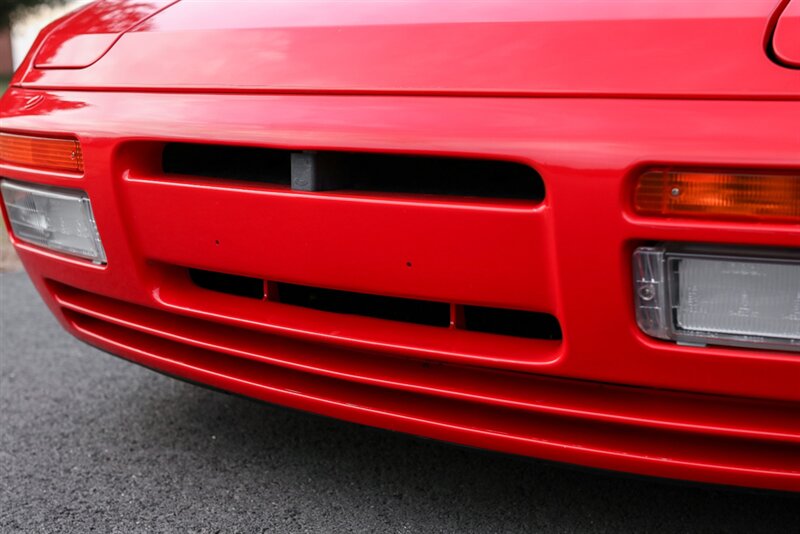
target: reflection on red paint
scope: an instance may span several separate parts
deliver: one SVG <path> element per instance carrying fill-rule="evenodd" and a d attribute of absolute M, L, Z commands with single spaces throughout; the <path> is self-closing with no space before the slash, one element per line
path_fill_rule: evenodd
<path fill-rule="evenodd" d="M 65 99 L 58 95 L 50 92 L 32 91 L 13 92 L 9 91 L 3 96 L 2 111 L 0 111 L 0 119 L 12 115 L 17 116 L 47 115 L 59 111 L 64 111 L 84 108 L 87 104 L 81 100 L 71 99 Z"/>
<path fill-rule="evenodd" d="M 84 68 L 95 62 L 106 53 L 122 33 L 141 23 L 146 23 L 146 19 L 169 4 L 169 0 L 150 0 L 146 1 L 126 0 L 105 0 L 88 6 L 67 19 L 44 41 L 35 59 L 35 68 Z"/>

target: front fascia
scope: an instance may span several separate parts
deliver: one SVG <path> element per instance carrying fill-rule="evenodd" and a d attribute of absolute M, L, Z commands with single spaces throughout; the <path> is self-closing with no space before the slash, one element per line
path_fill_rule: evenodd
<path fill-rule="evenodd" d="M 630 257 L 635 246 L 661 241 L 797 248 L 800 244 L 800 227 L 789 224 L 754 224 L 643 218 L 628 210 L 633 175 L 652 164 L 741 169 L 800 169 L 796 124 L 800 123 L 800 102 L 774 102 L 589 99 L 502 99 L 398 97 L 290 96 L 52 92 L 13 89 L 3 98 L 2 129 L 17 132 L 78 135 L 83 148 L 86 173 L 80 178 L 3 166 L 1 175 L 17 180 L 84 189 L 90 196 L 108 257 L 108 265 L 102 268 L 53 256 L 21 243 L 16 244 L 24 264 L 54 310 L 60 314 L 45 288 L 44 278 L 112 297 L 164 309 L 162 263 L 223 267 L 232 272 L 294 271 L 328 285 L 347 284 L 346 289 L 370 291 L 383 286 L 386 292 L 419 298 L 470 300 L 469 281 L 452 274 L 450 284 L 433 251 L 434 238 L 417 248 L 400 235 L 427 232 L 453 253 L 479 259 L 481 250 L 496 239 L 491 225 L 482 233 L 453 205 L 433 216 L 395 206 L 397 224 L 387 221 L 384 231 L 388 243 L 405 243 L 408 252 L 432 260 L 418 264 L 416 278 L 406 279 L 378 273 L 379 258 L 388 259 L 387 251 L 364 249 L 358 258 L 350 235 L 328 235 L 329 242 L 348 252 L 322 258 L 286 234 L 289 227 L 278 223 L 279 233 L 264 227 L 248 235 L 252 245 L 233 239 L 233 231 L 244 219 L 224 222 L 230 214 L 218 199 L 235 198 L 229 190 L 140 179 L 149 169 L 132 169 L 128 149 L 143 141 L 223 142 L 288 148 L 393 151 L 501 158 L 529 163 L 541 173 L 547 188 L 546 202 L 528 214 L 506 209 L 492 214 L 510 221 L 527 215 L 520 234 L 502 237 L 503 259 L 531 263 L 528 279 L 518 263 L 509 267 L 486 257 L 463 271 L 485 275 L 474 287 L 480 304 L 539 307 L 559 317 L 565 338 L 557 352 L 525 361 L 496 361 L 495 365 L 515 370 L 621 384 L 740 396 L 800 401 L 800 359 L 797 354 L 728 348 L 681 346 L 648 338 L 638 331 L 634 320 Z M 272 205 L 281 214 L 291 202 L 304 200 L 290 195 L 285 198 L 267 197 L 253 220 L 266 221 Z M 219 228 L 230 248 L 215 248 L 208 229 Z M 314 199 L 330 215 L 339 199 L 321 196 Z M 32 96 L 45 96 L 33 109 L 24 109 Z M 459 236 L 458 225 L 464 221 L 474 234 Z M 353 217 L 362 217 L 372 205 L 354 208 Z M 440 227 L 421 227 L 437 221 Z"/>

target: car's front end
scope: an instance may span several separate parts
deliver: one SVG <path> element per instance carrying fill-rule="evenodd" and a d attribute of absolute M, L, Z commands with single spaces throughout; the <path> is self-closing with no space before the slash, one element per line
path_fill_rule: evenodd
<path fill-rule="evenodd" d="M 53 313 L 72 334 L 98 347 L 159 371 L 262 400 L 379 427 L 505 452 L 653 476 L 800 491 L 800 70 L 776 62 L 765 48 L 785 1 L 707 3 L 697 10 L 669 2 L 580 4 L 570 3 L 433 3 L 428 12 L 408 3 L 285 3 L 156 3 L 127 21 L 90 33 L 80 12 L 43 33 L 2 101 L 0 140 L 5 222 L 24 266 Z"/>

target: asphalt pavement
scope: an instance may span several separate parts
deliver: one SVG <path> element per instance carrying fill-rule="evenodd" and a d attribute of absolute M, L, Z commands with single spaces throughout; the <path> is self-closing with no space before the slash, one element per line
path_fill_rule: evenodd
<path fill-rule="evenodd" d="M 158 374 L 93 349 L 67 335 L 50 315 L 24 273 L 0 274 L 0 532 L 478 532 L 721 532 L 764 533 L 800 532 L 800 498 L 774 494 L 729 491 L 570 469 L 559 465 L 487 453 L 381 431 L 278 408 L 190 385 Z"/>

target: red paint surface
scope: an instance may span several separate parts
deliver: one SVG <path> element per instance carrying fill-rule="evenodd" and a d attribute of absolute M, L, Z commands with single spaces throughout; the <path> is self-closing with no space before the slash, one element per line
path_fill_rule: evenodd
<path fill-rule="evenodd" d="M 28 87 L 65 87 L 135 89 L 213 89 L 229 91 L 319 92 L 324 91 L 369 93 L 611 95 L 775 98 L 798 99 L 800 73 L 773 64 L 764 51 L 776 0 L 711 1 L 688 4 L 669 0 L 633 2 L 627 0 L 585 1 L 558 0 L 527 2 L 508 0 L 485 2 L 355 2 L 226 0 L 218 2 L 179 1 L 124 33 L 103 57 L 84 71 L 61 69 L 30 70 L 23 80 Z M 78 21 L 58 30 L 59 39 L 70 41 L 69 28 L 76 27 L 76 35 L 82 35 Z M 129 12 L 144 1 L 121 0 L 116 2 Z"/>
<path fill-rule="evenodd" d="M 168 5 L 170 0 L 102 0 L 88 5 L 63 21 L 44 39 L 35 59 L 35 66 L 40 69 L 55 68 L 83 68 L 92 64 L 111 48 L 116 41 L 124 32 L 137 26 L 159 10 Z"/>
<path fill-rule="evenodd" d="M 772 63 L 762 47 L 775 2 L 709 2 L 685 17 L 674 3 L 638 4 L 609 2 L 602 14 L 594 3 L 511 3 L 458 15 L 444 2 L 428 12 L 393 5 L 380 14 L 361 4 L 314 22 L 300 6 L 259 27 L 272 7 L 261 5 L 249 19 L 233 7 L 213 18 L 200 3 L 182 2 L 156 15 L 146 31 L 125 33 L 104 57 L 86 69 L 25 71 L 2 100 L 2 129 L 14 132 L 77 135 L 83 148 L 85 175 L 80 177 L 0 165 L 2 177 L 85 190 L 90 195 L 109 263 L 102 268 L 14 241 L 23 263 L 52 311 L 72 333 L 94 344 L 148 366 L 245 395 L 358 422 L 496 450 L 637 473 L 746 486 L 800 490 L 800 355 L 791 352 L 685 347 L 646 338 L 634 324 L 629 255 L 637 245 L 659 241 L 800 247 L 799 225 L 644 218 L 630 212 L 632 178 L 643 168 L 661 165 L 739 169 L 800 169 L 800 108 L 797 72 Z M 243 144 L 283 148 L 423 153 L 504 159 L 528 163 L 543 176 L 547 198 L 539 205 L 343 193 L 297 193 L 285 189 L 163 176 L 158 165 L 159 144 L 170 141 Z M 525 309 L 555 314 L 565 334 L 561 342 L 526 340 L 332 314 L 209 292 L 190 285 L 182 267 L 194 267 L 301 284 L 440 301 Z M 188 58 L 206 39 L 219 45 L 245 25 L 254 26 L 240 47 Z M 145 58 L 161 49 L 160 61 L 123 70 L 129 36 Z M 476 36 L 485 51 L 432 47 L 438 41 L 457 44 L 456 36 Z M 418 93 L 548 94 L 548 98 L 448 97 Z M 158 88 L 151 92 L 79 91 L 77 87 Z M 633 33 L 652 31 L 638 52 L 628 49 Z M 202 87 L 254 91 L 250 95 L 197 90 Z M 260 39 L 278 33 L 286 39 L 269 48 Z M 698 50 L 689 27 L 707 37 Z M 256 94 L 260 91 L 301 91 L 318 94 Z M 514 33 L 517 23 L 541 30 Z M 567 46 L 562 59 L 545 52 Z M 341 53 L 360 42 L 364 53 Z M 34 89 L 55 84 L 72 90 Z M 244 53 L 256 44 L 263 54 Z"/>
<path fill-rule="evenodd" d="M 776 25 L 773 38 L 773 47 L 776 58 L 785 65 L 797 68 L 800 68 L 800 2 L 790 0 L 781 13 Z"/>

